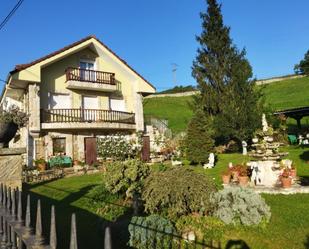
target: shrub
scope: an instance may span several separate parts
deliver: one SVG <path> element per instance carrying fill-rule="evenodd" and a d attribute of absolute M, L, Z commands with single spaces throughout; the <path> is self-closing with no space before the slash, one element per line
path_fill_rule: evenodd
<path fill-rule="evenodd" d="M 176 248 L 173 240 L 172 235 L 176 235 L 176 231 L 171 222 L 168 220 L 158 215 L 151 215 L 147 217 L 138 217 L 136 216 L 132 217 L 131 222 L 128 228 L 130 235 L 129 246 L 139 249 L 158 248 L 158 249 L 165 248 Z"/>
<path fill-rule="evenodd" d="M 219 241 L 222 237 L 224 233 L 225 224 L 222 221 L 215 217 L 205 216 L 195 216 L 192 215 L 188 216 L 182 216 L 181 218 L 177 220 L 176 225 L 177 232 L 183 235 L 187 234 L 192 231 L 195 235 L 197 241 L 205 241 L 214 240 Z"/>
<path fill-rule="evenodd" d="M 112 194 L 108 191 L 106 189 L 104 185 L 99 185 L 94 187 L 90 190 L 88 194 L 89 199 L 88 205 L 99 215 L 105 219 L 111 221 L 115 221 L 116 219 L 124 214 L 128 208 L 128 207 L 124 205 L 123 196 L 121 195 L 116 194 Z"/>
<path fill-rule="evenodd" d="M 27 114 L 21 111 L 19 107 L 15 105 L 11 105 L 8 109 L 9 110 L 2 110 L 2 112 L 0 114 L 0 121 L 4 123 L 12 123 L 16 124 L 19 128 L 25 127 L 28 122 L 29 117 L 28 116 Z"/>
<path fill-rule="evenodd" d="M 269 221 L 271 215 L 269 206 L 265 202 L 263 198 L 252 190 L 245 188 L 241 188 L 234 187 L 230 188 L 226 188 L 212 195 L 211 202 L 215 205 L 214 212 L 214 216 L 220 218 L 224 223 L 229 224 L 256 225 L 263 221 Z"/>
<path fill-rule="evenodd" d="M 105 181 L 105 185 L 107 190 L 114 194 L 119 193 L 125 193 L 127 197 L 132 198 L 134 193 L 140 193 L 143 182 L 144 179 L 149 175 L 150 171 L 149 166 L 145 164 L 139 160 L 132 160 L 134 159 L 123 162 L 119 162 L 121 161 L 110 163 L 107 167 L 107 169 L 104 181 Z"/>
<path fill-rule="evenodd" d="M 208 161 L 209 152 L 213 150 L 214 146 L 214 141 L 211 136 L 213 135 L 212 122 L 210 118 L 206 117 L 203 111 L 197 110 L 193 117 L 189 123 L 187 129 L 187 134 L 184 141 L 184 145 L 185 153 L 188 159 L 189 160 L 195 163 L 204 163 Z"/>
<path fill-rule="evenodd" d="M 202 214 L 207 214 L 211 208 L 209 197 L 216 189 L 214 182 L 204 175 L 182 167 L 177 167 L 161 172 L 153 172 L 145 181 L 145 182 L 142 194 L 142 198 L 145 203 L 145 210 L 151 214 L 158 213 L 165 215 L 171 219 L 174 219 L 182 215 L 189 214 L 193 212 L 198 212 Z"/>
<path fill-rule="evenodd" d="M 140 144 L 139 146 L 140 141 L 138 136 L 137 141 L 131 140 L 128 139 L 125 135 L 117 134 L 115 135 L 102 137 L 97 139 L 97 143 L 98 155 L 104 159 L 111 158 L 114 160 L 123 160 L 127 158 L 133 158 L 137 155 L 140 150 Z"/>

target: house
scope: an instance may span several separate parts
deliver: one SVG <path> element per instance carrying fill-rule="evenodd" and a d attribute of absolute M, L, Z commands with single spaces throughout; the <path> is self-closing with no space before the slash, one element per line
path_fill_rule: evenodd
<path fill-rule="evenodd" d="M 85 160 L 88 164 L 96 160 L 96 137 L 114 134 L 121 132 L 133 136 L 138 131 L 144 131 L 143 107 L 142 102 L 143 95 L 154 93 L 156 88 L 144 78 L 109 48 L 94 36 L 89 36 L 83 39 L 34 61 L 26 64 L 17 65 L 14 70 L 9 73 L 6 84 L 1 97 L 1 108 L 7 108 L 13 103 L 29 114 L 29 123 L 11 143 L 10 147 L 27 147 L 27 161 L 28 165 L 32 164 L 33 159 L 43 158 L 47 159 L 51 155 L 61 152 L 77 160 Z"/>

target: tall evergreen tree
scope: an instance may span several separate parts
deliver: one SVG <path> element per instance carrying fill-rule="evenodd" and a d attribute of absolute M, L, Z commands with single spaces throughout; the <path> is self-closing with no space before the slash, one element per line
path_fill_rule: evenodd
<path fill-rule="evenodd" d="M 304 58 L 304 59 L 300 61 L 300 63 L 295 65 L 294 70 L 296 74 L 304 74 L 309 76 L 309 50 L 305 53 Z"/>
<path fill-rule="evenodd" d="M 239 142 L 244 139 L 248 139 L 252 133 L 259 125 L 260 111 L 258 105 L 260 94 L 254 89 L 255 81 L 251 80 L 252 74 L 252 69 L 247 59 L 245 58 L 246 50 L 239 51 L 233 43 L 230 37 L 230 28 L 224 25 L 221 11 L 221 7 L 216 0 L 207 0 L 208 8 L 206 13 L 201 13 L 203 33 L 196 39 L 200 44 L 196 59 L 193 63 L 192 74 L 196 79 L 201 93 L 196 99 L 196 108 L 202 108 L 206 115 L 211 115 L 214 121 L 216 142 L 226 142 L 231 139 L 235 139 Z"/>

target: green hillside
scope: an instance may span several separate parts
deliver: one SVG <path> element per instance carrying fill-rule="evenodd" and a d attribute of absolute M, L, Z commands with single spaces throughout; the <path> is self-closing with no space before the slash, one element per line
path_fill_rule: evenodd
<path fill-rule="evenodd" d="M 270 104 L 275 110 L 280 110 L 292 108 L 305 106 L 309 106 L 309 77 L 303 77 L 305 78 L 290 79 L 279 82 L 275 82 L 271 84 L 265 85 L 263 87 L 263 91 L 266 98 L 266 102 Z"/>
<path fill-rule="evenodd" d="M 309 106 L 309 77 L 303 77 L 305 78 L 289 79 L 262 86 L 262 90 L 265 96 L 267 103 L 271 105 L 273 109 L 279 110 L 292 108 L 305 106 Z M 144 111 L 145 115 L 149 115 L 168 120 L 169 121 L 169 125 L 173 132 L 179 132 L 185 130 L 186 126 L 192 115 L 192 111 L 189 104 L 192 100 L 192 96 L 187 96 L 185 97 L 160 97 L 145 99 L 144 102 Z M 308 118 L 302 123 L 306 124 Z"/>

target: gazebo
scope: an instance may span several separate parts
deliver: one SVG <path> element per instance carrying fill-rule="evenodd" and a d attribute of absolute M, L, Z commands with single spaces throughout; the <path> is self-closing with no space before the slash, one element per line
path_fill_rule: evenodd
<path fill-rule="evenodd" d="M 287 117 L 295 119 L 297 121 L 297 125 L 300 130 L 301 126 L 301 119 L 306 116 L 309 116 L 309 106 L 305 107 L 302 107 L 290 109 L 283 110 L 275 112 L 274 115 L 278 115 L 282 114 L 286 116 Z"/>

